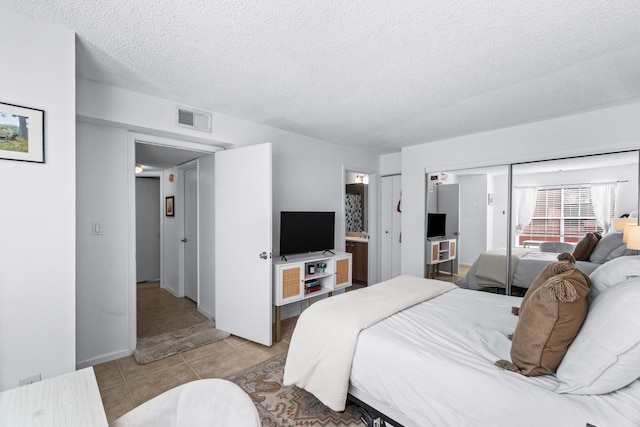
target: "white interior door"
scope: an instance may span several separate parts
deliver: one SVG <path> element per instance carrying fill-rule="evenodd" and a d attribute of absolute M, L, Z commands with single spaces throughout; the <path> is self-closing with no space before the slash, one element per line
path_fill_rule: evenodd
<path fill-rule="evenodd" d="M 197 188 L 198 184 L 197 173 L 197 168 L 192 168 L 184 171 L 184 266 L 185 296 L 190 299 L 196 302 L 198 301 L 198 237 L 197 214 Z"/>
<path fill-rule="evenodd" d="M 446 228 L 445 230 L 447 238 L 457 238 L 459 231 L 460 192 L 459 184 L 448 184 L 446 185 L 441 185 L 437 187 L 437 198 L 438 213 L 446 213 Z M 440 266 L 440 270 L 450 272 L 450 263 L 442 263 Z M 458 274 L 458 256 L 455 257 L 454 264 L 454 273 Z M 459 245 L 457 245 L 456 253 L 459 253 L 460 249 Z"/>
<path fill-rule="evenodd" d="M 160 182 L 159 178 L 148 178 L 136 177 L 136 184 L 136 283 L 153 280 L 160 279 L 160 219 L 161 215 L 160 208 Z"/>
<path fill-rule="evenodd" d="M 272 264 L 271 260 L 272 240 L 272 168 L 271 143 L 257 145 L 223 151 L 215 153 L 215 299 L 216 327 L 237 336 L 268 346 L 272 345 Z"/>

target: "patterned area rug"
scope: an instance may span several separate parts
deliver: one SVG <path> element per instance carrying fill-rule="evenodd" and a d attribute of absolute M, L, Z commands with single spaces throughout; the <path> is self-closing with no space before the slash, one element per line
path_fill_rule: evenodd
<path fill-rule="evenodd" d="M 286 354 L 282 354 L 231 376 L 227 379 L 237 384 L 250 395 L 257 407 L 263 426 L 275 427 L 312 426 L 354 426 L 362 427 L 361 412 L 357 406 L 348 404 L 344 412 L 335 412 L 324 405 L 311 394 L 295 386 L 283 386 L 282 381 Z"/>

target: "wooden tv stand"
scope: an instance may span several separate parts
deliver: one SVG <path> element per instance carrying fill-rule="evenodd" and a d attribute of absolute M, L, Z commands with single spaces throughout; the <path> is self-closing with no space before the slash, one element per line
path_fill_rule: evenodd
<path fill-rule="evenodd" d="M 451 277 L 454 273 L 454 261 L 456 257 L 456 239 L 448 239 L 429 240 L 427 242 L 427 258 L 426 263 L 427 269 L 426 274 L 426 278 L 435 278 L 435 274 L 437 269 L 439 270 L 439 264 L 449 261 L 450 263 L 450 267 Z"/>
<path fill-rule="evenodd" d="M 348 253 L 337 252 L 334 254 L 317 252 L 309 254 L 287 256 L 287 260 L 273 259 L 273 298 L 275 309 L 275 342 L 279 342 L 281 338 L 281 307 L 287 304 L 305 300 L 308 308 L 310 298 L 327 294 L 331 296 L 334 290 L 347 289 L 352 285 L 352 255 Z M 321 272 L 317 264 L 324 264 L 325 268 Z M 314 272 L 310 274 L 310 269 L 313 265 Z"/>

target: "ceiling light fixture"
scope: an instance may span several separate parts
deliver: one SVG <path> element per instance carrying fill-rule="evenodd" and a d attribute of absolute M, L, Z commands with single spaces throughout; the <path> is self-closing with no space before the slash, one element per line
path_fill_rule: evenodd
<path fill-rule="evenodd" d="M 366 174 L 356 174 L 355 182 L 358 183 L 368 184 L 368 175 Z"/>

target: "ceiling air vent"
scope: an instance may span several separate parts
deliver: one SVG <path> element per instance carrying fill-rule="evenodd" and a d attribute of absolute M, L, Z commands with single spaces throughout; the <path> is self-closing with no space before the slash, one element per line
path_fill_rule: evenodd
<path fill-rule="evenodd" d="M 179 126 L 201 131 L 206 132 L 211 132 L 212 127 L 211 125 L 212 117 L 211 113 L 197 110 L 178 107 L 177 116 L 177 123 Z"/>

